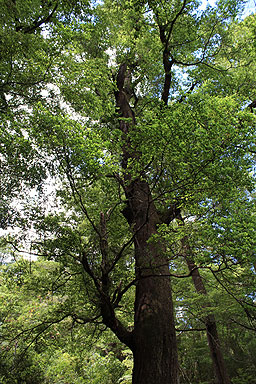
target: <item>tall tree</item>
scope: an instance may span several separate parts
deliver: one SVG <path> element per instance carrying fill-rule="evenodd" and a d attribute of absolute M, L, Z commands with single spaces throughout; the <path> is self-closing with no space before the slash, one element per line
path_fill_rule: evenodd
<path fill-rule="evenodd" d="M 106 1 L 101 4 L 93 2 L 70 7 L 70 2 L 35 2 L 37 11 L 30 12 L 20 1 L 13 2 L 7 25 L 15 37 L 17 48 L 6 65 L 5 84 L 3 92 L 5 124 L 9 137 L 19 124 L 19 133 L 35 152 L 34 161 L 39 167 L 44 162 L 45 167 L 38 168 L 39 181 L 50 174 L 57 185 L 59 210 L 46 215 L 44 206 L 35 208 L 31 203 L 23 207 L 21 223 L 36 230 L 38 238 L 32 247 L 41 255 L 59 261 L 65 268 L 81 274 L 84 285 L 79 300 L 72 302 L 67 296 L 68 306 L 62 310 L 77 321 L 88 323 L 100 319 L 125 344 L 132 350 L 134 358 L 133 383 L 178 383 L 178 364 L 171 285 L 173 255 L 169 252 L 165 235 L 159 229 L 173 222 L 181 208 L 193 215 L 213 201 L 230 201 L 228 190 L 252 190 L 251 159 L 247 154 L 248 143 L 252 142 L 254 117 L 249 110 L 243 110 L 237 96 L 214 87 L 214 75 L 216 71 L 224 76 L 227 69 L 223 57 L 227 44 L 225 39 L 228 26 L 236 15 L 239 5 L 236 1 L 219 2 L 217 6 L 200 9 L 196 1 L 175 1 L 166 3 L 155 1 Z M 122 303 L 126 301 L 127 291 L 135 286 L 132 328 L 122 320 Z M 34 43 L 28 57 L 20 43 L 29 36 Z M 21 118 L 8 117 L 8 113 L 17 112 L 21 104 L 27 105 Z M 41 70 L 37 85 L 33 70 L 38 66 Z M 25 156 L 25 164 L 30 168 L 29 156 Z M 202 80 L 212 74 L 209 82 Z M 6 164 L 11 164 L 7 152 Z"/>

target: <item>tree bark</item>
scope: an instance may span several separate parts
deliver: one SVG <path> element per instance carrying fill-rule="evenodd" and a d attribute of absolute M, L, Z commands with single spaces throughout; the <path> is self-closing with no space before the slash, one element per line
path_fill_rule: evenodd
<path fill-rule="evenodd" d="M 157 234 L 157 224 L 159 220 L 155 207 L 153 203 L 147 182 L 137 180 L 131 185 L 132 193 L 129 193 L 129 205 L 132 212 L 133 219 L 131 225 L 135 234 L 135 247 L 136 275 L 138 282 L 136 288 L 135 313 L 133 339 L 134 368 L 133 373 L 133 384 L 151 384 L 155 383 L 164 384 L 178 384 L 178 362 L 171 289 L 169 268 L 163 245 L 159 242 L 153 243 L 148 241 L 152 235 Z"/>
<path fill-rule="evenodd" d="M 208 343 L 213 364 L 213 367 L 216 379 L 216 384 L 231 384 L 231 381 L 227 372 L 222 352 L 215 318 L 213 314 L 209 314 L 203 318 L 206 328 Z M 192 279 L 197 293 L 202 294 L 206 296 L 207 292 L 202 278 L 196 265 L 193 259 L 188 242 L 188 241 L 185 237 L 182 242 L 183 249 L 185 258 L 188 268 L 191 273 Z M 210 307 L 210 304 L 204 306 Z"/>
<path fill-rule="evenodd" d="M 163 244 L 158 241 L 154 243 L 149 241 L 152 235 L 157 234 L 157 225 L 160 221 L 151 194 L 148 182 L 142 173 L 135 178 L 131 174 L 128 168 L 129 159 L 138 160 L 140 155 L 130 144 L 129 135 L 136 127 L 135 115 L 129 103 L 130 97 L 129 93 L 130 73 L 126 64 L 122 64 L 119 69 L 117 77 L 116 106 L 121 118 L 119 127 L 123 134 L 124 143 L 122 164 L 124 172 L 124 181 L 123 186 L 127 201 L 127 205 L 123 213 L 129 224 L 134 236 L 136 278 L 137 282 L 136 287 L 135 305 L 134 328 L 132 335 L 132 349 L 134 357 L 133 384 L 178 384 L 178 364 L 177 349 L 170 279 L 169 265 Z"/>

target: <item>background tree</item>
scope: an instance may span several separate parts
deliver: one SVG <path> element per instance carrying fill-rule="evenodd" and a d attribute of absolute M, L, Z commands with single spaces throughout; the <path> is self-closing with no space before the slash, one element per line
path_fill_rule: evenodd
<path fill-rule="evenodd" d="M 31 262 L 17 257 L 16 261 L 10 261 L 1 268 L 1 357 L 0 375 L 2 384 L 15 383 L 63 383 L 67 382 L 78 383 L 95 383 L 105 382 L 111 384 L 118 383 L 122 377 L 126 375 L 129 368 L 128 355 L 125 351 L 121 352 L 119 346 L 107 332 L 102 333 L 101 325 L 91 324 L 91 330 L 85 331 L 81 330 L 81 326 L 67 309 L 64 317 L 59 312 L 68 283 L 62 293 L 63 281 L 63 276 L 60 265 L 54 262 L 38 261 Z M 97 346 L 94 342 L 90 332 L 97 335 Z"/>

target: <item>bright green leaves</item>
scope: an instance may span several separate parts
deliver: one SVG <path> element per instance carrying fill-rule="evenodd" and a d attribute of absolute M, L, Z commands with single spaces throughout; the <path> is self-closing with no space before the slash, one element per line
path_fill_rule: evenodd
<path fill-rule="evenodd" d="M 101 172 L 105 157 L 104 150 L 104 143 L 99 131 L 95 128 L 93 124 L 85 121 L 83 125 L 77 121 L 71 119 L 62 113 L 56 114 L 51 114 L 43 107 L 39 105 L 32 120 L 33 126 L 29 134 L 34 136 L 38 143 L 42 144 L 42 149 L 49 153 L 49 156 L 54 156 L 57 164 L 64 168 L 64 172 L 69 171 L 83 178 L 97 177 Z"/>
<path fill-rule="evenodd" d="M 105 114 L 106 118 L 109 114 L 113 114 L 113 99 L 111 95 L 111 90 L 113 93 L 113 85 L 110 80 L 110 72 L 107 66 L 106 58 L 105 60 L 99 58 L 91 59 L 87 59 L 84 55 L 71 63 L 70 56 L 64 61 L 63 73 L 61 74 L 58 86 L 63 96 L 74 109 L 75 111 L 84 116 L 92 116 L 95 121 Z M 63 81 L 63 74 L 66 80 Z"/>
<path fill-rule="evenodd" d="M 145 109 L 141 118 L 137 123 L 136 129 L 129 134 L 134 148 L 140 148 L 141 156 L 137 164 L 131 164 L 133 171 L 137 168 L 137 176 L 145 169 L 149 181 L 156 189 L 156 193 L 166 194 L 171 200 L 171 196 L 179 196 L 180 201 L 185 201 L 188 195 L 193 196 L 193 201 L 212 196 L 216 193 L 222 193 L 223 185 L 227 185 L 229 190 L 241 187 L 245 187 L 251 190 L 254 186 L 249 172 L 252 167 L 251 159 L 248 155 L 247 150 L 248 143 L 254 142 L 254 116 L 247 111 L 239 111 L 239 106 L 235 98 L 229 97 L 224 98 L 209 96 L 202 91 L 192 96 L 187 103 L 171 103 L 168 108 L 162 110 L 157 108 Z"/>
<path fill-rule="evenodd" d="M 63 50 L 63 44 L 68 42 L 65 39 L 59 40 L 60 44 L 57 44 L 55 32 L 58 30 L 61 37 L 62 27 L 58 27 L 60 18 L 62 24 L 73 22 L 67 20 L 76 16 L 78 19 L 78 6 L 81 18 L 87 14 L 88 8 L 88 1 L 83 1 L 79 2 L 67 1 L 56 2 L 36 0 L 16 1 L 8 1 L 2 0 L 0 20 L 3 27 L 0 33 L 0 48 L 1 52 L 0 65 L 0 70 L 2 83 L 0 88 L 1 102 L 1 110 L 4 111 L 8 108 L 14 109 L 21 105 L 31 105 L 41 97 L 41 90 L 44 85 L 51 82 L 54 67 L 57 58 Z"/>
<path fill-rule="evenodd" d="M 43 182 L 47 176 L 46 163 L 42 161 L 42 157 L 39 150 L 34 144 L 25 131 L 24 126 L 28 125 L 29 121 L 25 113 L 21 112 L 15 116 L 11 115 L 7 115 L 1 120 L 0 135 L 0 163 L 1 171 L 0 194 L 1 203 L 0 206 L 1 228 L 4 228 L 8 225 L 13 225 L 20 212 L 17 212 L 17 200 L 15 204 L 11 205 L 12 200 L 15 199 L 21 201 L 31 188 L 37 188 L 39 191 Z"/>
<path fill-rule="evenodd" d="M 173 275 L 188 275 L 181 242 L 186 237 L 189 241 L 194 261 L 203 271 L 209 298 L 196 295 L 185 279 L 173 283 L 177 293 L 177 313 L 181 313 L 178 324 L 185 327 L 202 326 L 202 316 L 214 313 L 219 320 L 225 306 L 229 306 L 228 316 L 235 320 L 243 320 L 248 328 L 240 301 L 246 301 L 246 311 L 252 302 L 255 237 L 254 177 L 255 117 L 245 106 L 254 96 L 253 66 L 247 56 L 254 58 L 254 17 L 228 27 L 234 2 L 227 2 L 217 10 L 209 7 L 202 11 L 196 2 L 123 1 L 96 3 L 60 1 L 50 20 L 28 33 L 26 28 L 54 9 L 54 2 L 28 1 L 15 1 L 10 6 L 4 1 L 6 16 L 1 33 L 2 57 L 0 63 L 2 78 L 1 99 L 4 118 L 1 133 L 1 192 L 3 196 L 2 214 L 10 217 L 10 199 L 16 198 L 19 204 L 26 188 L 40 187 L 49 174 L 56 198 L 49 202 L 42 187 L 43 205 L 37 195 L 23 210 L 22 237 L 29 226 L 36 232 L 36 238 L 29 249 L 49 261 L 8 266 L 2 292 L 9 309 L 2 308 L 2 313 L 14 331 L 25 331 L 22 340 L 29 344 L 38 332 L 41 349 L 50 344 L 52 358 L 44 361 L 47 381 L 53 380 L 56 365 L 58 381 L 63 380 L 63 373 L 73 383 L 94 377 L 96 382 L 104 380 L 100 365 L 106 362 L 115 369 L 115 364 L 111 359 L 96 355 L 87 359 L 92 366 L 87 373 L 75 372 L 78 363 L 70 351 L 63 352 L 58 331 L 62 336 L 77 323 L 85 323 L 89 315 L 101 321 L 99 304 L 102 287 L 106 288 L 109 302 L 118 303 L 117 315 L 127 327 L 133 326 L 134 296 L 134 245 L 136 234 L 124 216 L 124 209 L 132 193 L 131 182 L 140 178 L 146 180 L 150 189 L 150 204 L 156 204 L 155 219 L 163 222 L 152 241 L 163 242 Z M 169 101 L 161 102 L 165 79 L 170 76 Z M 117 80 L 119 67 L 127 63 L 123 86 Z M 187 348 L 192 349 L 191 339 L 187 339 L 184 350 L 189 359 L 193 360 Z M 122 117 L 118 97 L 129 111 Z M 223 284 L 239 300 L 232 303 Z M 4 216 L 0 224 L 5 227 L 9 222 Z M 197 343 L 197 348 L 203 350 L 204 340 Z M 29 334 L 25 325 L 35 327 Z M 57 324 L 63 318 L 63 325 L 56 330 Z M 164 69 L 164 54 L 168 58 Z M 53 354 L 54 342 L 58 346 Z M 244 282 L 240 292 L 240 280 Z M 183 224 L 178 214 L 184 217 Z M 205 368 L 210 363 L 205 359 Z"/>
<path fill-rule="evenodd" d="M 100 367 L 103 361 L 109 364 L 103 375 L 114 376 L 115 384 L 122 373 L 121 365 L 112 355 L 105 359 L 93 348 L 94 353 L 90 354 L 91 346 L 91 338 L 84 331 L 77 327 L 77 322 L 71 317 L 76 313 L 76 320 L 88 314 L 92 315 L 92 310 L 84 301 L 85 290 L 79 287 L 79 278 L 81 274 L 61 267 L 57 262 L 30 262 L 26 260 L 20 259 L 1 268 L 0 278 L 1 282 L 0 294 L 1 298 L 0 312 L 1 316 L 1 338 L 0 342 L 1 358 L 1 383 L 10 384 L 18 382 L 27 383 L 55 383 L 64 382 L 68 379 L 73 383 L 84 383 L 87 379 L 96 382 L 103 374 Z M 72 293 L 72 302 L 67 300 Z M 93 332 L 94 325 L 91 326 Z"/>
<path fill-rule="evenodd" d="M 254 45 L 255 35 L 254 31 L 255 27 L 255 17 L 252 15 L 241 21 L 235 21 L 228 25 L 221 33 L 221 42 L 218 53 L 211 62 L 209 67 L 201 66 L 191 69 L 191 73 L 201 82 L 204 78 L 208 83 L 208 91 L 213 94 L 228 95 L 236 94 L 238 98 L 241 97 L 241 103 L 244 107 L 249 104 L 249 100 L 253 101 L 255 98 L 253 72 L 254 74 L 254 61 L 255 52 Z M 218 71 L 214 71 L 215 67 Z"/>

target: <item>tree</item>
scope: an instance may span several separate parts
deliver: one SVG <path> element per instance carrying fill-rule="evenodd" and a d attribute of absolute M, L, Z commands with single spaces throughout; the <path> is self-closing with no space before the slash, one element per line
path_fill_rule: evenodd
<path fill-rule="evenodd" d="M 181 229 L 180 254 L 185 258 L 196 290 L 200 296 L 196 300 L 196 307 L 191 299 L 189 306 L 186 305 L 187 298 L 181 298 L 184 303 L 184 314 L 187 310 L 200 321 L 191 325 L 190 320 L 187 325 L 182 324 L 183 331 L 201 331 L 205 328 L 216 375 L 218 382 L 225 382 L 229 380 L 226 371 L 222 352 L 220 347 L 221 339 L 218 334 L 217 325 L 220 331 L 225 327 L 232 333 L 232 329 L 236 332 L 236 324 L 243 328 L 242 333 L 246 329 L 255 332 L 255 298 L 253 281 L 255 277 L 252 269 L 253 259 L 249 250 L 253 250 L 254 236 L 248 236 L 251 227 L 254 227 L 254 214 L 250 209 L 251 201 L 246 203 L 240 195 L 240 206 L 232 194 L 233 202 L 229 201 L 228 205 L 213 209 L 208 205 L 207 212 L 203 213 L 203 208 L 199 217 L 191 222 L 186 224 L 180 217 Z M 227 357 L 229 342 L 226 337 L 221 336 L 226 339 L 224 349 Z M 231 371 L 231 377 L 237 378 L 238 372 Z M 201 242 L 204 237 L 202 230 L 207 232 L 203 245 Z M 229 354 L 228 366 L 233 359 Z M 204 213 L 209 219 L 206 224 Z M 205 270 L 211 271 L 211 276 Z M 184 289 L 179 288 L 182 293 Z"/>
<path fill-rule="evenodd" d="M 205 325 L 206 329 L 207 337 L 215 374 L 218 383 L 230 383 L 230 379 L 227 373 L 222 352 L 221 348 L 220 339 L 218 333 L 217 326 L 215 318 L 213 314 L 209 313 L 204 317 L 203 321 Z M 182 240 L 182 250 L 184 253 L 184 258 L 187 264 L 189 272 L 190 272 L 196 292 L 201 295 L 207 296 L 207 291 L 204 282 L 197 266 L 194 261 L 193 254 L 190 248 L 188 238 L 184 237 Z M 206 306 L 210 307 L 211 304 L 209 303 L 202 303 L 202 306 Z"/>
<path fill-rule="evenodd" d="M 20 225 L 34 228 L 38 236 L 31 249 L 46 258 L 58 261 L 71 275 L 74 290 L 81 290 L 78 298 L 72 301 L 72 290 L 68 291 L 61 313 L 85 324 L 101 320 L 132 351 L 134 358 L 133 383 L 178 383 L 178 363 L 174 313 L 171 284 L 172 266 L 179 254 L 173 254 L 168 239 L 169 231 L 173 235 L 176 252 L 180 239 L 173 229 L 182 209 L 191 218 L 201 215 L 210 227 L 211 215 L 206 213 L 210 207 L 227 206 L 232 201 L 241 202 L 239 191 L 249 199 L 254 186 L 251 170 L 253 159 L 247 152 L 254 137 L 254 117 L 250 110 L 243 110 L 240 99 L 245 100 L 242 93 L 237 95 L 225 80 L 233 68 L 228 71 L 225 59 L 233 60 L 234 55 L 228 51 L 229 43 L 227 32 L 238 11 L 239 4 L 233 1 L 219 2 L 217 6 L 199 10 L 197 2 L 184 0 L 165 3 L 154 1 L 122 1 L 78 4 L 76 8 L 67 8 L 70 2 L 35 2 L 37 9 L 30 12 L 18 2 L 13 2 L 6 29 L 12 31 L 18 48 L 9 57 L 8 65 L 2 60 L 3 66 L 12 68 L 5 73 L 6 79 L 3 91 L 5 126 L 9 138 L 13 131 L 21 136 L 30 147 L 24 159 L 26 179 L 31 186 L 30 171 L 36 163 L 40 184 L 49 174 L 59 186 L 56 199 L 61 208 L 46 214 L 44 206 L 25 205 L 21 213 Z M 216 259 L 221 264 L 221 257 L 212 252 L 203 228 L 199 220 L 200 240 L 191 232 L 192 239 L 200 244 L 202 264 L 206 265 Z M 27 59 L 22 42 L 29 35 L 33 43 Z M 39 67 L 42 75 L 36 84 L 35 75 L 29 82 L 30 70 Z M 18 111 L 20 102 L 30 108 L 24 109 L 21 117 L 13 115 Z M 130 313 L 130 319 L 121 315 L 125 303 Z M 216 72 L 220 73 L 224 80 L 216 85 Z M 135 288 L 134 303 L 130 300 L 129 292 Z M 34 163 L 28 162 L 31 151 L 35 154 Z M 11 157 L 8 151 L 5 159 L 8 169 Z M 21 171 L 19 161 L 13 169 Z M 7 99 L 16 88 L 9 104 Z M 26 86 L 20 87 L 20 76 L 25 79 L 21 83 Z M 21 178 L 17 181 L 16 188 L 22 184 Z M 36 184 L 36 177 L 31 180 Z"/>
<path fill-rule="evenodd" d="M 94 329 L 97 334 L 97 342 L 95 346 L 90 332 L 84 332 L 73 319 L 68 315 L 60 322 L 55 312 L 59 311 L 69 284 L 64 285 L 60 266 L 57 262 L 43 261 L 29 261 L 17 256 L 15 261 L 8 257 L 8 261 L 1 266 L 0 275 L 1 287 L 0 291 L 1 301 L 0 311 L 1 315 L 0 335 L 1 347 L 0 353 L 1 357 L 0 371 L 1 383 L 6 384 L 40 383 L 42 384 L 71 382 L 75 384 L 89 382 L 93 384 L 104 382 L 111 384 L 117 384 L 126 373 L 125 367 L 128 362 L 127 354 L 119 352 L 119 346 L 110 338 L 110 334 Z M 63 287 L 65 291 L 61 292 L 61 287 L 55 294 L 56 284 Z M 56 321 L 52 321 L 54 316 Z"/>

